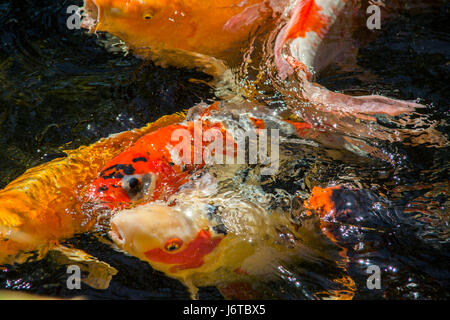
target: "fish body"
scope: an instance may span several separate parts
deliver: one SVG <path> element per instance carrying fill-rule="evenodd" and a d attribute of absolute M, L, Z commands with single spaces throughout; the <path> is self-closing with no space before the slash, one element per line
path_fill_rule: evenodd
<path fill-rule="evenodd" d="M 278 260 L 289 256 L 289 250 L 281 245 L 276 247 L 273 243 L 276 238 L 275 223 L 288 223 L 276 215 L 272 216 L 260 207 L 242 200 L 214 197 L 206 198 L 201 195 L 201 190 L 177 194 L 170 200 L 175 202 L 170 205 L 166 202 L 151 203 L 118 212 L 111 220 L 111 237 L 120 249 L 147 262 L 154 268 L 184 283 L 195 298 L 198 286 L 225 286 L 230 283 L 254 277 L 268 276 L 274 271 L 270 266 Z M 212 203 L 222 208 L 218 215 L 211 217 Z M 238 227 L 232 228 L 240 223 L 242 230 L 238 232 Z"/>
<path fill-rule="evenodd" d="M 409 113 L 424 106 L 413 102 L 397 100 L 378 95 L 358 96 L 351 96 L 331 91 L 313 82 L 316 75 L 352 47 L 349 38 L 353 30 L 354 21 L 358 16 L 355 12 L 356 7 L 354 1 L 338 0 L 298 0 L 289 14 L 289 19 L 280 32 L 277 37 L 274 50 L 275 58 L 278 74 L 281 79 L 294 77 L 298 82 L 298 87 L 301 93 L 296 95 L 298 99 L 312 103 L 314 107 L 323 111 L 341 114 L 365 117 L 369 114 L 385 114 L 395 116 L 404 113 Z"/>

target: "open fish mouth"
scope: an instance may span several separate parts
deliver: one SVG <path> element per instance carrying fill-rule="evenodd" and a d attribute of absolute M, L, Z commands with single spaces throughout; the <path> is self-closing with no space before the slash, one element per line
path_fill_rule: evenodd
<path fill-rule="evenodd" d="M 82 14 L 82 18 L 81 27 L 90 30 L 88 31 L 93 31 L 93 29 L 97 26 L 100 13 L 100 9 L 96 3 L 95 0 L 85 0 L 84 5 L 82 9 L 83 13 Z"/>

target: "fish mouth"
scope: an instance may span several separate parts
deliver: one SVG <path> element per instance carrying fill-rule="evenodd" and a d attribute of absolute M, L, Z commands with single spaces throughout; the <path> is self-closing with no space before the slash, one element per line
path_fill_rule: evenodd
<path fill-rule="evenodd" d="M 85 0 L 84 5 L 82 9 L 83 12 L 82 17 L 81 27 L 87 29 L 92 32 L 93 31 L 92 29 L 96 27 L 99 21 L 100 11 L 100 9 L 95 0 Z"/>

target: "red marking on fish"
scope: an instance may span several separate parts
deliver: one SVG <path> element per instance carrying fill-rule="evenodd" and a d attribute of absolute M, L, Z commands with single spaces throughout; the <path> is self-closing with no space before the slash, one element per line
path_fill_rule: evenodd
<path fill-rule="evenodd" d="M 266 126 L 264 120 L 251 117 L 248 119 L 250 119 L 256 128 L 261 130 L 266 128 Z"/>
<path fill-rule="evenodd" d="M 282 56 L 282 50 L 288 40 L 298 38 L 305 38 L 308 32 L 314 32 L 319 37 L 323 37 L 330 23 L 330 19 L 321 12 L 322 8 L 316 4 L 316 0 L 306 0 L 304 1 L 298 1 L 296 5 L 291 12 L 292 16 L 287 24 L 278 35 L 275 46 L 275 59 L 279 73 L 279 76 L 283 79 L 293 72 L 293 70 L 298 71 L 303 70 L 307 78 L 310 79 L 310 73 L 307 66 L 298 59 L 294 59 L 294 57 L 287 61 Z"/>
<path fill-rule="evenodd" d="M 289 120 L 284 120 L 288 123 L 294 126 L 298 135 L 301 136 L 305 136 L 309 130 L 313 128 L 313 125 L 309 123 L 305 122 L 296 122 Z"/>
<path fill-rule="evenodd" d="M 311 195 L 308 201 L 305 201 L 305 208 L 310 210 L 314 210 L 322 218 L 328 215 L 332 215 L 336 212 L 336 208 L 334 203 L 332 197 L 334 190 L 340 189 L 342 186 L 337 186 L 322 188 L 315 186 L 312 191 Z M 308 214 L 312 214 L 309 211 Z"/>

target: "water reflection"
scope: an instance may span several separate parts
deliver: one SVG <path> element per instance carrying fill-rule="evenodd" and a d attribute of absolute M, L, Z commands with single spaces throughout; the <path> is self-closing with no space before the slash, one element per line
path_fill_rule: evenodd
<path fill-rule="evenodd" d="M 281 83 L 272 76 L 274 67 L 270 63 L 270 53 L 264 45 L 274 40 L 269 37 L 261 48 L 253 47 L 240 71 L 239 85 L 248 101 L 266 104 L 281 115 L 289 114 L 321 126 L 325 131 L 315 141 L 320 147 L 302 147 L 302 154 L 298 154 L 298 146 L 292 146 L 289 154 L 301 157 L 294 161 L 291 157 L 284 165 L 284 174 L 263 183 L 264 190 L 273 196 L 273 206 L 282 204 L 280 193 L 294 202 L 302 203 L 316 184 L 345 183 L 372 192 L 365 196 L 379 197 L 365 212 L 381 212 L 383 217 L 403 217 L 405 221 L 390 220 L 386 229 L 373 229 L 373 225 L 356 227 L 340 221 L 332 221 L 330 226 L 338 247 L 324 252 L 334 252 L 337 256 L 324 263 L 314 255 L 304 256 L 302 261 L 276 264 L 278 279 L 255 286 L 267 298 L 324 298 L 334 290 L 335 295 L 347 295 L 356 288 L 355 298 L 442 298 L 448 296 L 450 274 L 446 268 L 449 260 L 448 233 L 448 147 L 442 148 L 447 141 L 445 134 L 448 129 L 448 92 L 447 88 L 449 47 L 442 29 L 447 25 L 444 13 L 447 7 L 440 11 L 434 11 L 413 17 L 403 16 L 400 23 L 393 22 L 378 39 L 358 55 L 361 66 L 377 75 L 376 79 L 342 71 L 326 74 L 318 81 L 328 87 L 346 92 L 356 90 L 365 94 L 376 92 L 404 99 L 422 98 L 431 107 L 407 118 L 376 117 L 376 123 L 370 119 L 338 118 L 334 115 L 314 110 L 307 105 L 298 106 L 297 92 L 302 89 L 289 82 Z M 207 76 L 192 71 L 157 68 L 119 50 L 114 53 L 108 52 L 95 36 L 90 36 L 81 31 L 68 31 L 65 27 L 65 8 L 74 1 L 43 1 L 11 2 L 3 1 L 0 5 L 1 46 L 0 55 L 1 106 L 0 173 L 2 187 L 29 167 L 63 155 L 62 148 L 72 148 L 91 143 L 109 134 L 138 127 L 165 114 L 175 112 L 212 97 L 209 87 L 191 79 L 210 80 Z M 102 242 L 107 238 L 105 230 L 100 230 L 97 236 L 80 235 L 67 242 L 115 266 L 119 271 L 109 290 L 100 294 L 89 288 L 83 288 L 83 295 L 95 298 L 119 298 L 130 297 L 153 298 L 187 298 L 188 294 L 180 283 L 167 278 L 150 268 L 148 264 L 118 253 Z M 1 287 L 53 295 L 72 296 L 65 288 L 65 269 L 48 258 L 38 262 L 3 268 L 0 278 Z M 382 291 L 373 291 L 366 288 L 367 267 L 373 264 L 380 266 L 383 273 Z M 211 299 L 222 297 L 214 288 L 200 291 L 200 297 Z M 303 218 L 305 233 L 308 229 L 308 218 Z M 427 130 L 416 133 L 418 128 Z"/>

